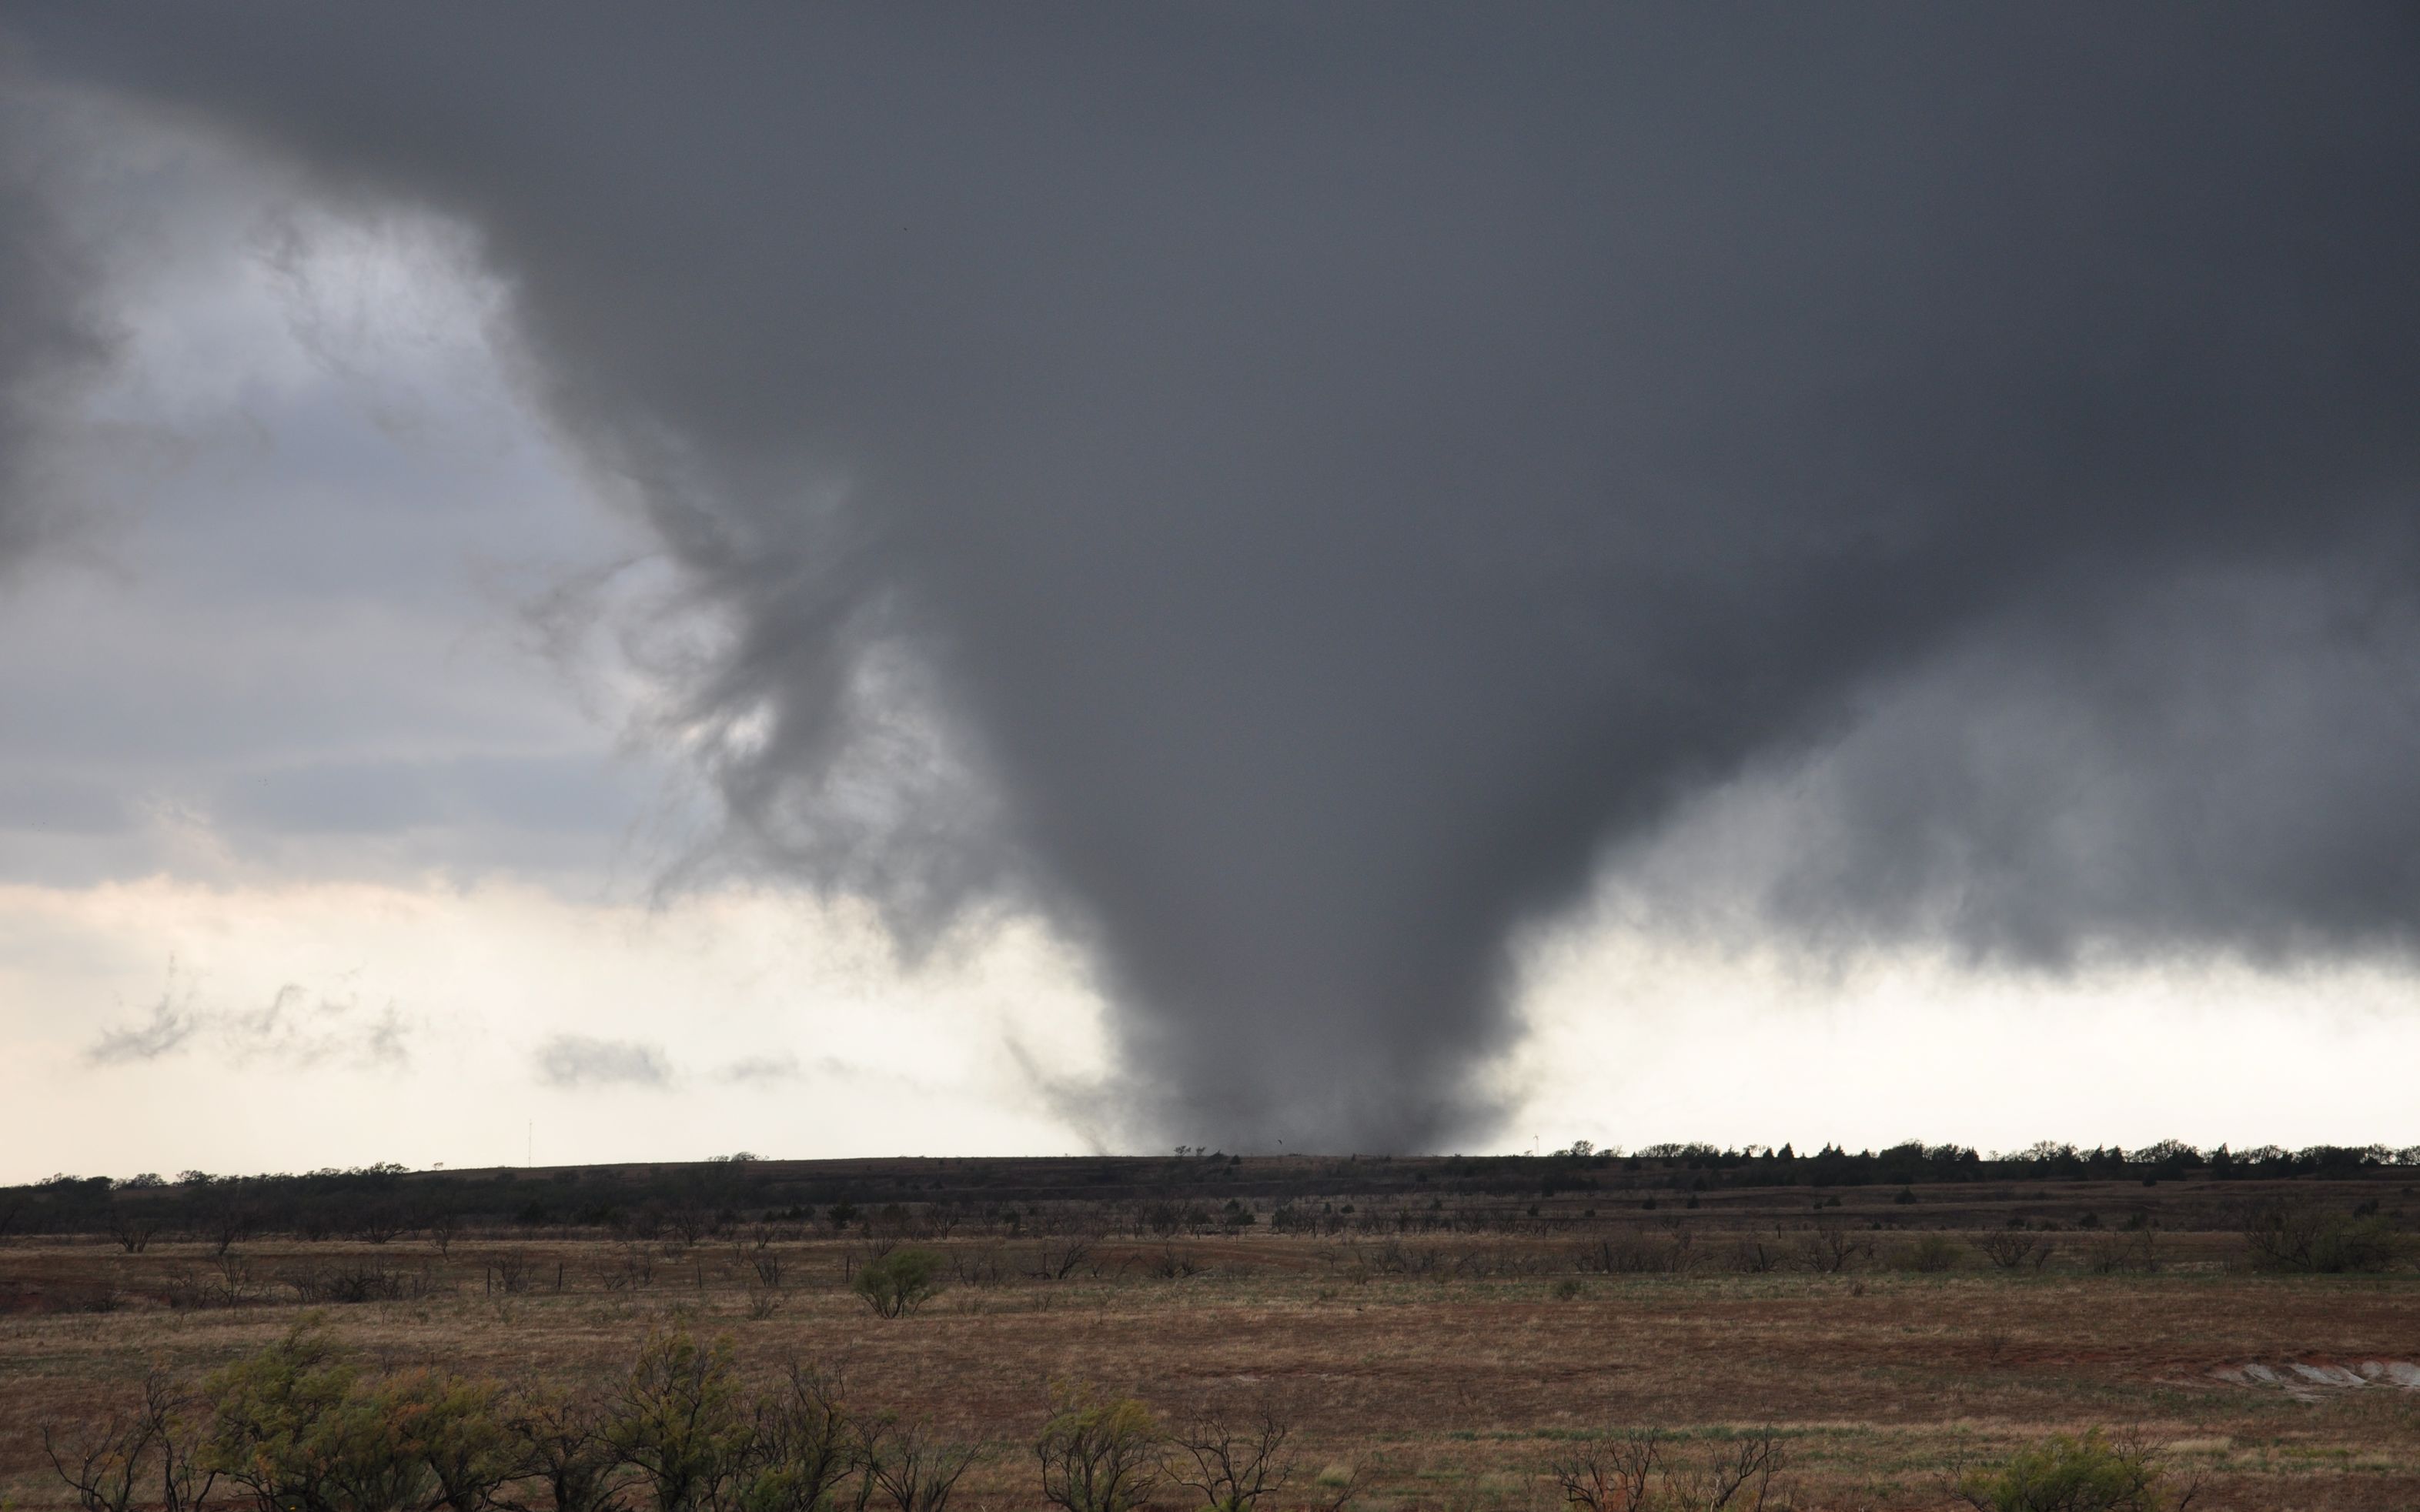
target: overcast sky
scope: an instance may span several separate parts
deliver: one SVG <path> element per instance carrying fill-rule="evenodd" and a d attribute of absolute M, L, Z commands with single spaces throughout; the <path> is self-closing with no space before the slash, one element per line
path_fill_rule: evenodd
<path fill-rule="evenodd" d="M 2419 1142 L 2420 401 L 2415 29 L 2399 10 L 1650 11 L 1219 8 L 654 13 L 29 7 L 0 27 L 0 1177 L 320 1165 L 1154 1148 L 1510 1149 L 1596 1142 Z"/>

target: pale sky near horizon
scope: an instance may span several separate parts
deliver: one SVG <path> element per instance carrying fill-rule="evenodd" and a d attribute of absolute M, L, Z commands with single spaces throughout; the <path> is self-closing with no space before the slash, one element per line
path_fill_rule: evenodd
<path fill-rule="evenodd" d="M 732 850 L 709 750 L 667 713 L 697 645 L 734 633 L 713 602 L 690 599 L 629 478 L 551 409 L 507 281 L 484 256 L 479 229 L 428 210 L 347 195 L 189 121 L 17 72 L 7 79 L 23 152 L 99 280 L 111 347 L 44 411 L 40 465 L 68 519 L 0 573 L 0 1183 L 52 1175 L 697 1159 L 743 1149 L 772 1157 L 1140 1150 L 1173 1133 L 1123 1081 L 1114 999 L 1087 940 L 1010 900 L 955 914 L 935 939 L 897 943 L 877 901 Z M 1714 883 L 1745 847 L 1823 841 L 1758 819 L 1915 728 L 1926 700 L 1977 673 L 1948 656 L 1862 704 L 1806 760 L 1746 766 L 1699 793 L 1675 821 L 1608 848 L 1598 886 L 1528 924 L 1513 951 L 1512 1035 L 1461 1068 L 1497 1107 L 1468 1149 L 1677 1141 L 1877 1147 L 1911 1137 L 2004 1149 L 2033 1143 L 2420 1144 L 2420 974 L 2400 949 L 2092 948 L 2052 964 L 1885 929 L 1804 938 L 1729 913 Z M 2078 761 L 2079 825 L 2113 787 Z"/>

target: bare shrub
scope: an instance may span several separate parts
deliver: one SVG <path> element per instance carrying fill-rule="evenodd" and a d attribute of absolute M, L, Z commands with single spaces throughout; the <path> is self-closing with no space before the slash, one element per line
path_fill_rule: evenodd
<path fill-rule="evenodd" d="M 980 1447 L 938 1438 L 922 1424 L 900 1425 L 887 1420 L 868 1427 L 861 1440 L 866 1486 L 861 1490 L 861 1506 L 876 1494 L 897 1512 L 944 1512 L 958 1481 L 981 1457 Z"/>
<path fill-rule="evenodd" d="M 1689 1231 L 1676 1224 L 1656 1234 L 1636 1227 L 1602 1236 L 1593 1243 L 1580 1246 L 1574 1257 L 1576 1268 L 1584 1273 L 1683 1273 L 1694 1269 L 1698 1258 Z"/>
<path fill-rule="evenodd" d="M 1775 1480 L 1788 1462 L 1782 1441 L 1769 1432 L 1734 1440 L 1697 1465 L 1676 1464 L 1668 1452 L 1672 1442 L 1656 1429 L 1632 1430 L 1597 1441 L 1555 1462 L 1549 1470 L 1567 1506 L 1577 1512 L 1760 1512 L 1787 1504 L 1786 1493 L 1777 1503 Z"/>
<path fill-rule="evenodd" d="M 2387 1219 L 2373 1215 L 2355 1216 L 2330 1211 L 2305 1198 L 2282 1198 L 2252 1205 L 2244 1213 L 2243 1231 L 2255 1269 L 2276 1272 L 2323 1273 L 2384 1271 L 2402 1257 L 2407 1242 Z"/>
<path fill-rule="evenodd" d="M 308 1306 L 324 1304 L 353 1304 L 423 1297 L 436 1289 L 432 1279 L 427 1271 L 410 1271 L 391 1265 L 379 1257 L 313 1267 L 307 1271 L 288 1273 L 282 1279 L 295 1290 L 297 1301 Z"/>
<path fill-rule="evenodd" d="M 113 1211 L 106 1226 L 109 1235 L 129 1254 L 142 1253 L 158 1232 L 159 1226 L 156 1220 L 147 1215 L 121 1211 Z"/>
<path fill-rule="evenodd" d="M 532 1289 L 536 1278 L 536 1265 L 527 1252 L 515 1250 L 498 1254 L 488 1262 L 487 1269 L 492 1289 L 509 1294 L 517 1294 Z"/>
<path fill-rule="evenodd" d="M 1816 1220 L 1800 1237 L 1798 1257 L 1801 1264 L 1817 1273 L 1838 1273 L 1861 1258 L 1871 1256 L 1871 1241 L 1840 1219 L 1828 1217 Z"/>
<path fill-rule="evenodd" d="M 2161 1266 L 2153 1230 L 2144 1229 L 2101 1236 L 2086 1242 L 2082 1253 L 2086 1269 L 2096 1273 L 2140 1273 L 2156 1272 Z"/>
<path fill-rule="evenodd" d="M 1785 1257 L 1785 1252 L 1777 1241 L 1752 1235 L 1738 1238 L 1730 1247 L 1727 1257 L 1729 1267 L 1736 1273 L 1755 1274 L 1766 1273 L 1778 1270 Z"/>
<path fill-rule="evenodd" d="M 1889 1255 L 1889 1263 L 1893 1269 L 1921 1273 L 1939 1273 L 1955 1269 L 1959 1257 L 1959 1247 L 1949 1237 L 1938 1233 L 1928 1233 L 1910 1243 L 1898 1247 Z"/>
<path fill-rule="evenodd" d="M 1787 1464 L 1787 1451 L 1778 1437 L 1766 1433 L 1737 1439 L 1725 1450 L 1717 1450 L 1702 1466 L 1675 1474 L 1668 1473 L 1665 1501 L 1676 1512 L 1712 1512 L 1737 1507 L 1742 1512 L 1762 1512 L 1774 1504 L 1774 1480 Z"/>
<path fill-rule="evenodd" d="M 1286 1447 L 1292 1426 L 1272 1408 L 1265 1405 L 1244 1416 L 1215 1409 L 1196 1416 L 1170 1437 L 1176 1453 L 1170 1479 L 1196 1492 L 1209 1512 L 1253 1512 L 1263 1498 L 1283 1490 L 1293 1476 L 1294 1460 Z"/>
<path fill-rule="evenodd" d="M 615 1262 L 600 1271 L 600 1281 L 610 1290 L 643 1289 L 652 1286 L 655 1259 L 645 1242 L 627 1242 L 618 1245 Z"/>
<path fill-rule="evenodd" d="M 241 1305 L 260 1300 L 254 1288 L 253 1273 L 249 1261 L 235 1254 L 222 1254 L 206 1269 L 178 1266 L 165 1273 L 163 1295 L 170 1307 L 179 1309 Z"/>
<path fill-rule="evenodd" d="M 2040 1270 L 2055 1247 L 2055 1240 L 2022 1229 L 1996 1229 L 1971 1237 L 1969 1242 L 1998 1269 L 2013 1271 L 2024 1267 L 2029 1259 L 2037 1271 Z"/>
<path fill-rule="evenodd" d="M 391 1205 L 377 1205 L 364 1210 L 358 1216 L 353 1230 L 353 1238 L 373 1244 L 385 1244 L 410 1231 L 411 1221 L 401 1209 Z"/>
<path fill-rule="evenodd" d="M 1594 1441 L 1552 1463 L 1549 1470 L 1567 1506 L 1577 1512 L 1635 1512 L 1649 1505 L 1650 1487 L 1660 1466 L 1662 1436 L 1654 1430 L 1642 1430 Z"/>
<path fill-rule="evenodd" d="M 745 1460 L 744 1486 L 739 1500 L 749 1512 L 818 1512 L 837 1504 L 841 1489 L 866 1469 L 867 1447 L 831 1377 L 794 1361 L 774 1391 L 755 1403 Z"/>
<path fill-rule="evenodd" d="M 134 1505 L 158 1506 L 164 1512 L 195 1512 L 209 1502 L 218 1475 L 196 1461 L 192 1403 L 161 1369 L 147 1374 L 138 1404 L 77 1431 L 45 1424 L 39 1432 L 43 1452 L 82 1512 L 127 1512 Z"/>
<path fill-rule="evenodd" d="M 1046 1239 L 1037 1252 L 1035 1267 L 1030 1273 L 1039 1279 L 1064 1280 L 1091 1257 L 1097 1241 L 1095 1236 L 1088 1233 L 1076 1233 Z"/>

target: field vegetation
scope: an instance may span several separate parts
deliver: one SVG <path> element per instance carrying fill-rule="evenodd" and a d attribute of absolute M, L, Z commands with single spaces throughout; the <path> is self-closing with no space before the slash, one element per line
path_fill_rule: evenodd
<path fill-rule="evenodd" d="M 2420 1172 L 2386 1150 L 2226 1161 L 2168 1149 L 2027 1176 L 1960 1151 L 1840 1157 L 1858 1181 L 1815 1182 L 1810 1158 L 1690 1149 L 1486 1160 L 1235 1159 L 785 1163 L 94 1183 L 71 1179 L 0 1194 L 0 1496 L 24 1508 L 520 1508 L 1133 1512 L 1644 1512 L 1656 1508 L 2379 1508 L 2420 1506 L 2420 1277 L 2409 1241 Z"/>

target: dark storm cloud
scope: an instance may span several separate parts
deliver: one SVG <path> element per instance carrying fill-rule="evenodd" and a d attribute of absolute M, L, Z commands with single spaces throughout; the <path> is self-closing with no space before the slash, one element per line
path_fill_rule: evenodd
<path fill-rule="evenodd" d="M 63 225 L 52 198 L 58 146 L 39 107 L 15 76 L 11 51 L 0 38 L 0 575 L 7 575 L 35 545 L 59 528 L 70 512 L 60 481 L 46 465 L 44 441 L 65 399 L 100 368 L 109 350 L 106 334 L 90 305 L 91 270 Z"/>
<path fill-rule="evenodd" d="M 2203 702 L 2183 671 L 2233 609 L 2163 596 L 2201 576 L 2274 563 L 2322 613 L 2409 606 L 2420 460 L 2419 97 L 2410 13 L 2386 8 L 1259 9 L 633 11 L 247 7 L 35 12 L 24 26 L 48 67 L 166 102 L 305 163 L 332 193 L 419 203 L 477 227 L 558 413 L 645 495 L 655 526 L 733 639 L 685 668 L 689 721 L 743 820 L 804 874 L 880 894 L 911 934 L 1004 891 L 1042 903 L 1096 945 L 1139 1100 L 1160 1124 L 1210 1141 L 1432 1144 L 1484 1117 L 1467 1075 L 1503 1039 L 1507 932 L 1570 899 L 1598 860 L 1748 775 L 1824 750 L 1827 858 L 1759 884 L 1775 918 L 1887 931 L 1943 929 L 2036 959 L 2099 933 L 2152 944 L 2408 939 L 2420 896 L 2380 836 L 2420 838 L 2420 787 L 2393 701 L 2412 685 L 2408 641 L 2329 663 L 2348 691 L 2304 712 L 2350 728 L 2320 740 L 2264 698 Z M 2196 782 L 2251 789 L 2265 818 L 2210 856 L 2172 844 L 2080 912 L 2038 903 L 2102 861 L 1994 837 L 2010 815 L 2056 812 L 2061 727 L 2090 728 L 2120 832 L 2191 828 Z M 1999 706 L 1987 678 L 2030 687 L 2043 710 L 1986 754 L 1947 748 Z M 1927 687 L 1931 721 L 1860 746 L 1851 727 L 1876 707 L 1917 717 Z M 2320 758 L 2349 744 L 2381 755 L 2339 792 Z M 1940 913 L 1945 889 L 1990 920 Z"/>

